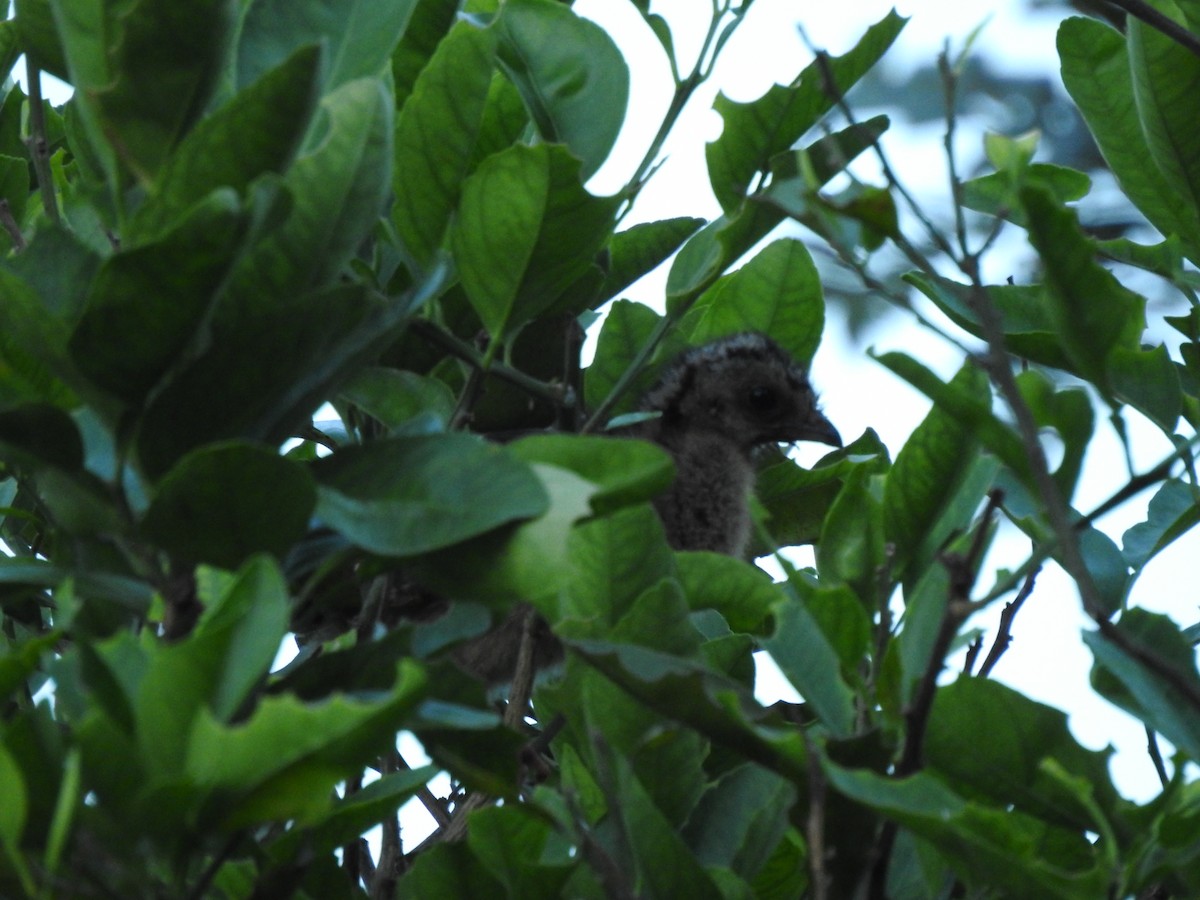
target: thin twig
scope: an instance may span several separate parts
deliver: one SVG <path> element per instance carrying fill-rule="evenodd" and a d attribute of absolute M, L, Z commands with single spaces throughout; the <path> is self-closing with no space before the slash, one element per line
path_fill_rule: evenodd
<path fill-rule="evenodd" d="M 1032 593 L 1037 575 L 1040 571 L 1040 567 L 1028 573 L 1024 583 L 1015 598 L 1005 606 L 1001 616 L 997 634 L 986 658 L 978 673 L 978 677 L 987 677 L 1012 642 L 1011 629 L 1013 621 L 1024 603 Z"/>
<path fill-rule="evenodd" d="M 48 146 L 40 81 L 40 70 L 27 53 L 26 58 L 26 68 L 30 107 L 30 134 L 27 141 L 45 212 L 51 222 L 58 223 L 60 219 L 52 176 L 50 171 Z"/>
<path fill-rule="evenodd" d="M 6 198 L 0 198 L 0 224 L 9 235 L 16 253 L 23 251 L 27 245 L 19 225 L 14 218 L 10 204 Z"/>
<path fill-rule="evenodd" d="M 1164 789 L 1169 785 L 1170 778 L 1167 772 L 1158 742 L 1156 733 L 1149 725 L 1145 725 L 1145 731 L 1147 738 L 1147 751 L 1153 763 L 1161 784 Z"/>
<path fill-rule="evenodd" d="M 1200 40 L 1188 30 L 1143 0 L 1107 0 L 1111 4 L 1116 6 L 1155 29 L 1195 55 L 1200 56 Z"/>
<path fill-rule="evenodd" d="M 501 362 L 493 361 L 487 367 L 487 373 L 506 381 L 534 397 L 545 400 L 559 407 L 574 405 L 574 393 L 561 385 L 547 384 Z M 477 371 L 485 368 L 485 355 L 471 345 L 445 330 L 430 320 L 417 318 L 410 321 L 407 327 L 415 333 L 467 363 Z"/>
<path fill-rule="evenodd" d="M 809 807 L 806 825 L 807 852 L 809 865 L 810 894 L 813 900 L 829 900 L 829 879 L 825 864 L 826 853 L 824 837 L 825 827 L 825 801 L 827 786 L 820 765 L 820 759 L 809 733 L 803 732 L 808 751 L 809 787 Z"/>

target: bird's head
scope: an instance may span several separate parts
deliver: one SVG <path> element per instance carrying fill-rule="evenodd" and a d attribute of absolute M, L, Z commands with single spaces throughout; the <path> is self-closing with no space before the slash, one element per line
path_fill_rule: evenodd
<path fill-rule="evenodd" d="M 662 428 L 673 431 L 704 431 L 726 436 L 747 452 L 759 445 L 780 442 L 814 441 L 840 447 L 843 443 L 836 429 L 820 411 L 806 370 L 775 342 L 759 333 L 743 333 L 711 342 L 682 354 L 644 399 L 642 408 L 662 412 Z"/>

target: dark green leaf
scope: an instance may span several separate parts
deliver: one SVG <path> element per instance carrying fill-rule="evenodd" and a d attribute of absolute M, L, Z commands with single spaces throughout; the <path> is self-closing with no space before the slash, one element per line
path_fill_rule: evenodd
<path fill-rule="evenodd" d="M 184 215 L 189 208 L 219 188 L 228 187 L 244 195 L 250 182 L 264 173 L 283 173 L 291 162 L 316 106 L 320 58 L 319 47 L 304 47 L 200 123 L 172 154 L 123 237 L 126 245 L 152 239 Z"/>
<path fill-rule="evenodd" d="M 1165 346 L 1161 345 L 1153 349 L 1129 349 L 1121 347 L 1115 348 L 1109 358 L 1108 375 L 1115 395 L 1144 414 L 1169 436 L 1173 434 L 1183 407 L 1183 396 L 1178 372 Z"/>
<path fill-rule="evenodd" d="M 385 440 L 343 449 L 314 465 L 319 486 L 318 517 L 360 546 L 380 554 L 403 556 L 423 553 L 463 541 L 504 524 L 541 515 L 547 510 L 547 493 L 529 467 L 501 449 L 461 433 Z"/>
<path fill-rule="evenodd" d="M 876 607 L 879 588 L 879 567 L 884 564 L 885 542 L 883 508 L 878 484 L 872 484 L 869 468 L 859 466 L 849 472 L 824 521 L 816 550 L 817 567 L 822 579 L 833 585 L 848 584 L 868 610 Z"/>
<path fill-rule="evenodd" d="M 389 65 L 392 53 L 418 0 L 348 0 L 341 2 L 326 0 L 253 0 L 249 5 L 240 30 L 236 58 L 236 86 L 240 89 L 252 83 L 292 55 L 300 46 L 325 43 L 328 70 L 324 77 L 326 94 L 356 78 L 378 78 Z"/>
<path fill-rule="evenodd" d="M 1191 259 L 1200 258 L 1200 215 L 1170 184 L 1153 160 L 1138 114 L 1128 53 L 1122 35 L 1111 27 L 1092 19 L 1070 18 L 1062 23 L 1057 40 L 1064 84 L 1081 111 L 1100 149 L 1124 192 L 1160 232 L 1167 236 L 1179 235 Z"/>
<path fill-rule="evenodd" d="M 640 223 L 613 236 L 610 245 L 610 258 L 608 271 L 600 295 L 601 300 L 612 298 L 670 257 L 688 237 L 704 224 L 703 220 L 690 217 L 681 217 L 651 222 Z"/>
<path fill-rule="evenodd" d="M 842 56 L 812 62 L 790 86 L 772 86 L 761 98 L 749 103 L 738 103 L 721 94 L 713 105 L 724 121 L 721 137 L 707 145 L 706 154 L 713 190 L 727 214 L 741 204 L 747 188 L 757 173 L 766 171 L 776 155 L 791 148 L 886 52 L 907 21 L 893 11 L 868 30 L 853 49 Z M 835 84 L 831 87 L 825 83 L 830 77 Z"/>
<path fill-rule="evenodd" d="M 529 463 L 545 463 L 573 471 L 599 487 L 590 502 L 595 513 L 603 514 L 624 506 L 649 500 L 670 485 L 673 469 L 669 456 L 663 450 L 647 442 L 618 439 L 559 434 L 526 437 L 510 446 L 514 455 Z"/>
<path fill-rule="evenodd" d="M 1025 228 L 1028 223 L 1023 214 L 1015 184 L 1008 172 L 996 172 L 963 182 L 963 204 L 969 208 L 996 216 L 1002 216 Z M 1065 167 L 1046 163 L 1033 163 L 1023 171 L 1022 183 L 1034 183 L 1048 190 L 1059 203 L 1081 200 L 1091 188 L 1091 180 L 1085 173 Z"/>
<path fill-rule="evenodd" d="M 210 445 L 188 454 L 159 482 L 154 498 L 140 525 L 143 535 L 182 561 L 208 563 L 229 569 L 236 568 L 252 554 L 266 552 L 281 558 L 305 532 L 316 501 L 316 489 L 311 476 L 304 466 L 255 445 L 233 443 Z"/>
<path fill-rule="evenodd" d="M 1084 639 L 1096 658 L 1092 681 L 1099 692 L 1164 736 L 1190 758 L 1200 758 L 1200 718 L 1194 698 L 1200 695 L 1200 677 L 1197 673 L 1194 649 L 1175 624 L 1167 617 L 1136 608 L 1125 611 L 1116 627 L 1133 647 L 1131 652 L 1098 631 L 1085 632 Z M 1166 674 L 1151 668 L 1139 656 L 1151 656 L 1167 669 Z"/>
<path fill-rule="evenodd" d="M 444 427 L 452 415 L 455 403 L 454 395 L 443 381 L 401 370 L 381 367 L 363 368 L 342 390 L 341 396 L 344 401 L 354 404 L 389 429 L 395 429 L 419 415 L 431 416 Z"/>
<path fill-rule="evenodd" d="M 75 364 L 95 384 L 132 405 L 138 405 L 179 359 L 199 328 L 233 264 L 242 229 L 238 198 L 230 189 L 220 189 L 192 208 L 186 219 L 162 239 L 113 256 L 104 263 L 94 279 L 89 299 L 68 346 Z"/>
<path fill-rule="evenodd" d="M 685 552 L 676 555 L 677 576 L 693 610 L 713 609 L 719 612 L 733 631 L 761 634 L 766 626 L 773 604 L 780 599 L 780 590 L 761 569 L 725 555 L 706 552 Z"/>
<path fill-rule="evenodd" d="M 560 145 L 518 146 L 489 157 L 465 182 L 452 239 L 453 252 L 468 298 L 494 340 L 505 338 L 553 304 L 563 291 L 586 271 L 610 232 L 615 201 L 593 197 L 582 188 L 578 163 Z"/>
<path fill-rule="evenodd" d="M 1193 488 L 1181 480 L 1172 479 L 1165 482 L 1150 502 L 1146 521 L 1133 526 L 1125 532 L 1122 540 L 1125 562 L 1136 571 L 1143 568 L 1154 556 L 1200 521 L 1200 504 Z"/>
<path fill-rule="evenodd" d="M 692 312 L 699 318 L 689 337 L 689 342 L 696 346 L 726 336 L 746 331 L 757 331 L 769 335 L 803 365 L 809 364 L 819 343 L 824 323 L 824 301 L 816 267 L 804 244 L 796 240 L 781 239 L 769 245 L 736 271 L 718 281 L 697 303 Z"/>
<path fill-rule="evenodd" d="M 517 86 L 544 141 L 565 144 L 581 163 L 582 178 L 589 178 L 607 158 L 625 118 L 629 87 L 629 74 L 623 58 L 610 37 L 598 25 L 580 17 L 566 5 L 549 0 L 509 0 L 503 6 L 494 26 L 498 41 L 498 53 L 508 75 Z"/>
<path fill-rule="evenodd" d="M 442 242 L 459 200 L 464 180 L 470 170 L 493 75 L 494 34 L 482 31 L 466 22 L 459 22 L 442 41 L 416 80 L 397 122 L 395 140 L 394 189 L 396 199 L 390 214 L 402 241 L 419 264 L 428 265 Z"/>

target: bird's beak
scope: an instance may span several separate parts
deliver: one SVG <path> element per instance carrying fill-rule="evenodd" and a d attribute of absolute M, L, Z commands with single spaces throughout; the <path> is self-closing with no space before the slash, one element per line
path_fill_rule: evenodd
<path fill-rule="evenodd" d="M 839 448 L 843 447 L 843 441 L 838 431 L 829 420 L 819 413 L 814 413 L 811 418 L 807 420 L 799 432 L 798 440 L 818 442 Z"/>

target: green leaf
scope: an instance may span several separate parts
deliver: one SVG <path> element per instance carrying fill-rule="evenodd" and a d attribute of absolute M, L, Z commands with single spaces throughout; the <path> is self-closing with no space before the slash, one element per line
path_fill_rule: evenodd
<path fill-rule="evenodd" d="M 464 180 L 471 169 L 493 75 L 494 35 L 460 21 L 440 43 L 417 79 L 396 123 L 392 220 L 407 249 L 421 265 L 428 265 L 443 239 L 460 198 Z"/>
<path fill-rule="evenodd" d="M 780 590 L 761 569 L 725 555 L 707 552 L 682 552 L 675 556 L 678 577 L 692 610 L 713 609 L 719 612 L 732 631 L 760 634 L 764 631 L 773 606 L 780 598 Z"/>
<path fill-rule="evenodd" d="M 1076 214 L 1060 205 L 1044 189 L 1027 187 L 1021 190 L 1020 198 L 1030 222 L 1029 238 L 1045 263 L 1052 319 L 1064 350 L 1082 375 L 1102 388 L 1108 386 L 1107 363 L 1115 348 L 1136 349 L 1145 325 L 1145 299 L 1121 285 L 1114 276 L 1095 261 L 1096 246 L 1081 230 Z"/>
<path fill-rule="evenodd" d="M 1030 480 L 1029 464 L 1019 438 L 1010 427 L 1000 422 L 991 412 L 988 404 L 982 403 L 978 394 L 968 391 L 959 385 L 943 383 L 935 374 L 918 362 L 905 354 L 893 352 L 880 355 L 875 358 L 933 400 L 935 404 L 971 428 L 979 441 L 1022 478 Z"/>
<path fill-rule="evenodd" d="M 183 770 L 190 731 L 202 709 L 223 722 L 234 718 L 267 674 L 286 632 L 289 608 L 287 589 L 277 565 L 263 557 L 248 562 L 200 621 L 194 632 L 183 642 L 153 648 L 145 664 L 137 654 L 108 655 L 115 678 L 124 670 L 142 671 L 134 703 L 137 737 L 145 764 L 151 773 L 161 779 L 176 778 Z"/>
<path fill-rule="evenodd" d="M 499 58 L 510 79 L 516 84 L 544 141 L 565 144 L 581 163 L 582 178 L 589 178 L 608 157 L 625 118 L 629 87 L 629 74 L 622 55 L 606 32 L 593 22 L 583 19 L 568 7 L 550 0 L 507 0 L 494 24 Z"/>
<path fill-rule="evenodd" d="M 502 603 L 529 602 L 548 614 L 555 612 L 558 593 L 572 577 L 570 553 L 572 525 L 590 513 L 596 485 L 567 469 L 534 461 L 530 466 L 549 498 L 548 509 L 545 513 L 512 529 L 500 529 L 440 552 L 427 555 L 417 562 L 416 569 L 423 583 L 439 589 L 451 596 Z"/>
<path fill-rule="evenodd" d="M 811 63 L 790 86 L 772 86 L 761 98 L 749 103 L 738 103 L 721 94 L 713 106 L 724 122 L 721 137 L 707 145 L 706 152 L 711 183 L 722 208 L 728 213 L 740 205 L 751 182 L 757 173 L 768 171 L 772 158 L 789 149 L 860 79 L 879 61 L 908 20 L 892 11 L 868 30 L 852 50 L 842 56 Z M 832 90 L 826 86 L 827 71 L 835 84 Z"/>
<path fill-rule="evenodd" d="M 470 302 L 494 340 L 504 339 L 554 303 L 564 290 L 585 272 L 611 230 L 615 201 L 593 198 L 580 184 L 578 163 L 560 145 L 518 146 L 489 157 L 463 184 L 460 207 L 452 237 L 454 257 Z"/>
<path fill-rule="evenodd" d="M 1023 214 L 1014 180 L 1008 172 L 995 172 L 963 182 L 963 206 L 995 216 L 1002 216 L 1022 227 L 1028 227 L 1028 221 Z M 1059 203 L 1081 200 L 1091 189 L 1091 180 L 1085 173 L 1065 167 L 1046 163 L 1033 163 L 1023 170 L 1020 183 L 1034 183 L 1048 190 Z"/>
<path fill-rule="evenodd" d="M 466 842 L 476 857 L 502 884 L 510 897 L 543 897 L 562 896 L 565 882 L 576 863 L 565 841 L 559 840 L 551 824 L 523 803 L 482 809 L 471 816 Z"/>
<path fill-rule="evenodd" d="M 426 688 L 424 673 L 414 664 L 404 660 L 397 669 L 395 685 L 385 696 L 365 699 L 338 696 L 318 705 L 304 704 L 290 696 L 265 698 L 248 721 L 231 729 L 204 712 L 199 715 L 187 741 L 184 769 L 197 788 L 211 795 L 206 818 L 227 829 L 257 823 L 295 818 L 300 824 L 325 818 L 333 787 L 384 751 Z"/>
<path fill-rule="evenodd" d="M 313 470 L 319 484 L 318 517 L 359 546 L 380 554 L 401 556 L 414 555 L 454 544 L 511 522 L 540 515 L 548 509 L 547 493 L 529 467 L 503 450 L 471 436 L 459 433 L 383 440 L 344 449 L 316 463 Z"/>
<path fill-rule="evenodd" d="M 1160 232 L 1167 236 L 1178 235 L 1186 247 L 1189 258 L 1200 259 L 1200 214 L 1170 184 L 1157 165 L 1149 164 L 1153 158 L 1139 119 L 1128 54 L 1122 35 L 1111 27 L 1092 19 L 1069 18 L 1060 26 L 1057 42 L 1064 84 L 1079 108 L 1122 190 Z"/>
<path fill-rule="evenodd" d="M 1091 678 L 1098 692 L 1139 719 L 1172 742 L 1183 753 L 1193 759 L 1200 758 L 1200 720 L 1195 703 L 1181 687 L 1186 687 L 1192 698 L 1200 694 L 1200 677 L 1197 673 L 1194 649 L 1175 624 L 1165 616 L 1135 608 L 1124 611 L 1116 627 L 1134 647 L 1135 653 L 1127 650 L 1098 631 L 1084 632 L 1084 641 L 1092 651 L 1097 661 Z M 1153 657 L 1168 669 L 1169 676 L 1151 669 L 1137 654 Z"/>
<path fill-rule="evenodd" d="M 242 89 L 288 58 L 302 45 L 325 44 L 328 70 L 324 77 L 326 94 L 357 78 L 378 78 L 390 65 L 391 56 L 418 0 L 251 0 L 243 19 L 236 54 L 236 87 Z"/>
<path fill-rule="evenodd" d="M 684 836 L 698 860 L 708 868 L 719 867 L 731 869 L 744 878 L 751 879 L 766 865 L 788 826 L 788 816 L 796 795 L 795 789 L 776 774 L 750 764 L 743 764 L 723 774 L 707 792 L 686 825 Z"/>
<path fill-rule="evenodd" d="M 619 620 L 641 593 L 671 575 L 672 557 L 657 516 L 647 503 L 625 508 L 604 517 L 581 524 L 572 533 L 571 542 L 574 577 L 563 608 L 563 616 L 611 624 Z"/>
<path fill-rule="evenodd" d="M 302 48 L 232 99 L 189 133 L 169 159 L 151 188 L 151 193 L 122 236 L 126 246 L 149 240 L 181 218 L 188 209 L 220 187 L 229 187 L 243 196 L 254 179 L 265 173 L 283 173 L 291 162 L 315 110 L 321 57 L 319 47 Z"/>
<path fill-rule="evenodd" d="M 454 413 L 455 397 L 445 383 L 435 378 L 422 376 L 406 371 L 382 367 L 365 367 L 340 391 L 342 400 L 355 405 L 377 420 L 390 430 L 398 428 L 418 415 L 431 415 L 444 427 Z"/>
<path fill-rule="evenodd" d="M 903 779 L 891 779 L 869 771 L 843 769 L 824 759 L 822 767 L 833 788 L 847 797 L 886 814 L 937 847 L 967 886 L 1001 891 L 1007 896 L 1038 897 L 1086 900 L 1106 893 L 1109 873 L 1099 864 L 1085 835 L 1051 828 L 1022 813 L 965 801 L 931 774 L 923 773 Z"/>
<path fill-rule="evenodd" d="M 590 498 L 591 508 L 598 514 L 603 514 L 628 505 L 649 500 L 669 486 L 674 471 L 669 455 L 655 445 L 642 441 L 573 435 L 531 435 L 512 444 L 510 449 L 516 457 L 530 463 L 545 463 L 573 471 L 599 488 Z"/>
<path fill-rule="evenodd" d="M 396 94 L 396 109 L 401 112 L 421 71 L 428 63 L 442 40 L 455 22 L 460 0 L 419 0 L 412 11 L 406 28 L 392 55 L 392 71 Z"/>
<path fill-rule="evenodd" d="M 237 196 L 230 190 L 220 189 L 192 208 L 186 219 L 161 239 L 117 254 L 105 261 L 93 281 L 87 304 L 70 340 L 69 349 L 77 368 L 96 384 L 132 405 L 138 405 L 179 359 L 203 322 L 233 263 L 243 228 Z"/>
<path fill-rule="evenodd" d="M 327 126 L 321 130 L 321 141 L 291 165 L 283 181 L 293 203 L 285 222 L 269 229 L 259 243 L 243 256 L 229 286 L 227 305 L 251 308 L 281 301 L 299 292 L 335 279 L 377 222 L 391 185 L 392 135 L 392 101 L 379 79 L 360 79 L 346 83 L 322 99 L 320 108 Z"/>
<path fill-rule="evenodd" d="M 925 747 L 925 761 L 953 786 L 960 786 L 965 794 L 982 796 L 1001 807 L 1009 805 L 1056 825 L 1079 830 L 1104 831 L 1108 825 L 1094 821 L 1089 810 L 1081 806 L 1043 770 L 1043 762 L 1049 758 L 1071 773 L 1084 779 L 1101 809 L 1112 812 L 1120 801 L 1107 770 L 1112 748 L 1102 752 L 1088 750 L 1079 745 L 1068 730 L 1066 714 L 1033 701 L 999 683 L 980 678 L 962 677 L 938 690 L 929 721 Z M 989 735 L 986 741 L 977 740 L 981 732 Z"/>
<path fill-rule="evenodd" d="M 1165 482 L 1150 502 L 1146 521 L 1133 526 L 1125 532 L 1122 540 L 1124 560 L 1136 572 L 1140 570 L 1156 555 L 1200 521 L 1200 504 L 1193 487 L 1178 479 L 1171 479 Z"/>
<path fill-rule="evenodd" d="M 217 304 L 211 342 L 201 356 L 177 374 L 150 401 L 137 437 L 138 460 L 144 472 L 153 478 L 160 477 L 185 453 L 213 440 L 240 439 L 278 445 L 309 420 L 313 411 L 332 391 L 332 387 L 374 349 L 388 340 L 401 313 L 379 307 L 361 286 L 349 285 L 281 298 L 271 303 L 263 296 L 251 307 Z"/>
<path fill-rule="evenodd" d="M 1051 314 L 1046 285 L 989 285 L 985 287 L 987 297 L 999 316 L 1007 350 L 1013 354 L 1041 364 L 1074 372 L 1075 368 L 1062 346 Z M 961 328 L 976 337 L 984 337 L 975 306 L 972 286 L 919 272 L 909 272 L 902 277 L 932 301 Z"/>
<path fill-rule="evenodd" d="M 871 474 L 866 467 L 856 467 L 850 471 L 826 517 L 816 549 L 817 567 L 822 579 L 831 584 L 848 584 L 861 601 L 869 610 L 876 608 L 879 589 L 879 567 L 885 563 L 885 545 L 883 509 L 877 485 L 871 483 Z"/>
<path fill-rule="evenodd" d="M 622 299 L 612 303 L 599 336 L 594 357 L 584 376 L 584 396 L 587 407 L 594 408 L 601 404 L 625 374 L 640 351 L 647 344 L 663 317 L 644 304 Z M 654 382 L 655 374 L 651 368 L 645 366 L 636 376 L 613 410 L 614 415 L 632 410 Z"/>
<path fill-rule="evenodd" d="M 775 630 L 771 637 L 762 641 L 762 646 L 816 714 L 821 723 L 836 737 L 849 737 L 853 733 L 855 717 L 855 694 L 840 676 L 840 664 L 837 652 L 809 610 L 803 596 L 795 596 L 777 603 L 774 610 Z"/>
<path fill-rule="evenodd" d="M 125 5 L 95 3 L 91 0 L 51 0 L 75 95 L 96 145 L 108 142 L 123 164 L 144 180 L 152 180 L 178 142 L 202 114 L 213 93 L 235 23 L 235 5 L 227 0 L 204 0 L 183 4 L 168 0 L 139 0 Z"/>
<path fill-rule="evenodd" d="M 1108 370 L 1110 381 L 1115 395 L 1143 413 L 1168 436 L 1173 435 L 1183 408 L 1183 396 L 1179 374 L 1164 345 L 1151 349 L 1139 349 L 1115 348 L 1110 356 Z"/>
<path fill-rule="evenodd" d="M 753 203 L 741 208 L 734 214 L 725 214 L 712 221 L 688 240 L 677 254 L 668 275 L 667 288 L 667 310 L 676 314 L 693 302 L 732 264 L 771 232 L 783 218 L 783 212 L 766 203 Z"/>
<path fill-rule="evenodd" d="M 689 342 L 698 345 L 739 332 L 756 331 L 769 335 L 804 366 L 810 362 L 820 341 L 824 323 L 824 302 L 816 266 L 803 243 L 797 240 L 781 239 L 769 245 L 736 271 L 718 281 L 696 304 L 693 312 L 700 317 L 689 337 Z"/>
<path fill-rule="evenodd" d="M 53 9 L 50 0 L 16 0 L 14 21 L 20 40 L 21 46 L 38 68 L 64 80 L 70 80 L 63 48 L 55 23 Z"/>
<path fill-rule="evenodd" d="M 1134 16 L 1128 22 L 1126 38 L 1136 107 L 1151 158 L 1172 188 L 1192 211 L 1200 207 L 1200 143 L 1194 129 L 1196 92 L 1200 90 L 1200 59 L 1173 39 Z M 1179 24 L 1184 18 L 1175 2 L 1165 0 L 1156 7 Z"/>
<path fill-rule="evenodd" d="M 179 559 L 234 569 L 255 553 L 269 553 L 281 558 L 304 534 L 316 502 L 316 486 L 305 467 L 264 448 L 239 442 L 206 446 L 183 457 L 158 484 L 155 495 L 141 523 L 141 532 L 150 540 Z"/>
<path fill-rule="evenodd" d="M 897 550 L 896 573 L 901 574 L 912 564 L 918 573 L 926 566 L 946 539 L 968 525 L 989 483 L 979 483 L 964 505 L 951 505 L 960 488 L 978 461 L 975 433 L 948 411 L 935 405 L 909 438 L 897 456 L 885 483 L 883 499 L 883 522 L 885 535 Z M 948 386 L 986 410 L 990 408 L 991 398 L 988 378 L 980 369 L 969 363 L 962 367 Z"/>
<path fill-rule="evenodd" d="M 1062 460 L 1052 475 L 1064 500 L 1070 502 L 1078 482 L 1087 448 L 1094 430 L 1094 413 L 1091 400 L 1086 391 L 1076 388 L 1057 390 L 1053 382 L 1035 370 L 1028 370 L 1015 377 L 1022 396 L 1039 428 L 1054 428 L 1062 444 Z"/>
<path fill-rule="evenodd" d="M 23 871 L 21 840 L 25 829 L 29 803 L 23 774 L 16 761 L 3 744 L 0 744 L 0 843 L 13 864 L 20 867 L 28 883 L 29 874 Z"/>
<path fill-rule="evenodd" d="M 278 861 L 295 858 L 299 853 L 310 853 L 316 856 L 344 847 L 397 810 L 438 772 L 436 766 L 428 765 L 412 770 L 390 773 L 360 790 L 346 795 L 334 804 L 327 817 L 312 828 L 290 830 L 269 846 L 269 854 Z"/>
<path fill-rule="evenodd" d="M 704 224 L 704 220 L 690 217 L 679 217 L 651 222 L 640 223 L 616 234 L 611 238 L 609 268 L 599 295 L 602 300 L 612 298 L 670 257 L 688 237 Z"/>

